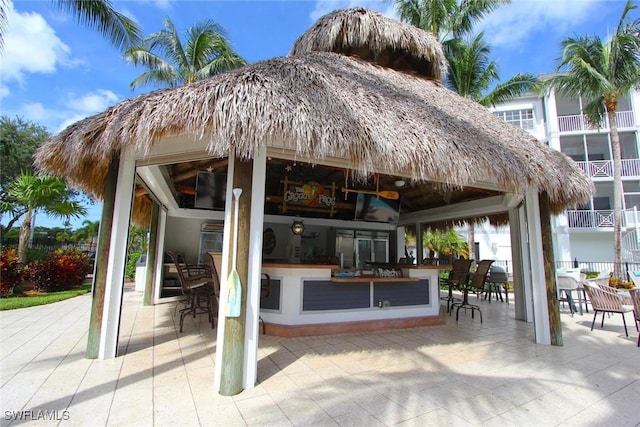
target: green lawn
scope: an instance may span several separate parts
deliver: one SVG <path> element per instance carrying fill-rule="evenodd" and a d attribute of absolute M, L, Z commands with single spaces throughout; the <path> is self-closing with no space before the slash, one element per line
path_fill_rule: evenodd
<path fill-rule="evenodd" d="M 44 295 L 24 296 L 5 298 L 0 298 L 0 311 L 5 310 L 9 310 L 29 307 L 47 304 L 64 300 L 85 294 L 91 291 L 91 282 L 83 284 L 80 288 L 69 290 L 49 293 Z"/>

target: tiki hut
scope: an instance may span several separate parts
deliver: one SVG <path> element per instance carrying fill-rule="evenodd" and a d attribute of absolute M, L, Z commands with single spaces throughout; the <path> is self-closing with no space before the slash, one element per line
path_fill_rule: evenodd
<path fill-rule="evenodd" d="M 441 82 L 446 63 L 442 49 L 433 35 L 362 8 L 336 11 L 322 18 L 296 41 L 289 56 L 267 60 L 181 87 L 160 90 L 127 99 L 101 113 L 75 123 L 42 145 L 35 156 L 38 168 L 67 178 L 73 185 L 100 199 L 107 194 L 105 183 L 117 181 L 115 204 L 106 214 L 115 217 L 110 236 L 112 248 L 106 268 L 110 282 L 95 287 L 99 291 L 106 286 L 105 299 L 95 310 L 104 307 L 103 328 L 99 329 L 101 358 L 115 356 L 123 264 L 122 257 L 137 166 L 151 165 L 157 168 L 141 177 L 144 184 L 135 191 L 136 196 L 153 198 L 153 203 L 165 205 L 175 216 L 183 213 L 172 198 L 152 197 L 158 190 L 177 188 L 174 174 L 162 168 L 172 160 L 192 163 L 202 169 L 201 159 L 229 159 L 229 187 L 245 185 L 241 179 L 255 180 L 247 188 L 252 198 L 244 198 L 237 214 L 244 223 L 236 237 L 246 256 L 238 268 L 249 300 L 246 315 L 247 333 L 236 333 L 250 349 L 244 363 L 244 385 L 250 387 L 255 378 L 256 352 L 263 220 L 271 197 L 265 197 L 264 178 L 271 158 L 335 168 L 333 172 L 366 183 L 369 177 L 377 176 L 372 191 L 405 179 L 413 187 L 403 194 L 404 215 L 409 222 L 451 224 L 478 216 L 515 221 L 531 249 L 520 253 L 528 259 L 526 268 L 519 266 L 519 286 L 533 288 L 532 304 L 536 321 L 536 341 L 549 344 L 549 314 L 546 310 L 545 274 L 549 284 L 551 271 L 542 264 L 553 251 L 543 251 L 544 213 L 556 213 L 589 199 L 594 189 L 591 182 L 571 159 L 536 140 L 533 136 L 498 119 L 483 107 L 446 89 Z M 225 244 L 222 271 L 229 267 L 231 202 L 224 209 Z M 136 205 L 133 221 L 143 222 L 152 206 L 150 199 Z M 221 314 L 218 335 L 218 353 L 229 344 L 225 331 L 227 320 Z M 227 363 L 218 358 L 216 379 Z M 242 177 L 237 171 L 243 163 L 251 164 Z M 252 210 L 255 201 L 265 203 Z M 543 202 L 538 213 L 538 195 Z M 487 208 L 495 200 L 500 206 Z M 162 258 L 161 244 L 156 257 Z M 438 301 L 436 288 L 432 301 Z"/>
<path fill-rule="evenodd" d="M 374 171 L 405 176 L 415 181 L 440 183 L 459 188 L 479 181 L 492 183 L 516 193 L 530 186 L 548 193 L 554 214 L 588 199 L 592 192 L 592 183 L 570 158 L 538 141 L 533 136 L 498 119 L 483 107 L 444 88 L 440 82 L 445 62 L 441 47 L 431 34 L 389 19 L 375 12 L 358 8 L 330 13 L 297 40 L 289 57 L 268 60 L 182 87 L 160 90 L 125 100 L 101 113 L 73 124 L 43 145 L 36 155 L 36 164 L 46 172 L 67 177 L 73 185 L 101 199 L 109 159 L 129 146 L 139 156 L 146 156 L 158 140 L 175 135 L 188 136 L 207 143 L 207 151 L 213 156 L 225 156 L 233 146 L 242 158 L 251 158 L 256 148 L 265 145 L 294 151 L 297 156 L 316 162 L 330 156 L 348 159 L 357 173 L 364 177 Z"/>

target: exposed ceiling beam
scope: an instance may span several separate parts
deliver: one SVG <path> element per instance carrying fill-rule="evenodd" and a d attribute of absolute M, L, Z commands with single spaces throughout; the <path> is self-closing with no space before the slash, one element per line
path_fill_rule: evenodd
<path fill-rule="evenodd" d="M 436 208 L 413 212 L 401 215 L 398 224 L 399 226 L 422 223 L 445 221 L 458 218 L 470 218 L 490 215 L 504 212 L 508 210 L 508 202 L 512 198 L 505 195 L 500 195 L 482 199 L 454 204 Z"/>
<path fill-rule="evenodd" d="M 146 186 L 159 202 L 168 209 L 178 209 L 178 204 L 173 195 L 173 192 L 166 180 L 159 166 L 153 165 L 151 166 L 143 166 L 137 168 L 137 174 L 144 182 Z"/>

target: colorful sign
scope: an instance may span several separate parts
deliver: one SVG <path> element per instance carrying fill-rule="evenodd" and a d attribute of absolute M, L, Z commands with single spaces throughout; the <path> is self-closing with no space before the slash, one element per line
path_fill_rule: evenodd
<path fill-rule="evenodd" d="M 287 190 L 284 195 L 284 199 L 285 203 L 292 203 L 312 207 L 334 207 L 336 204 L 336 197 L 325 191 L 324 187 L 320 184 L 313 182 L 298 186 L 294 186 L 292 190 Z"/>

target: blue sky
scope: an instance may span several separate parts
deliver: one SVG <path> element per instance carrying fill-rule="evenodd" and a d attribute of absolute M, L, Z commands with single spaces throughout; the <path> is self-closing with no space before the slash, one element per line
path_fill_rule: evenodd
<path fill-rule="evenodd" d="M 9 0 L 10 11 L 5 39 L 5 52 L 0 61 L 0 113 L 12 117 L 19 116 L 44 126 L 55 134 L 73 122 L 102 111 L 107 107 L 141 92 L 130 90 L 129 83 L 143 71 L 124 61 L 120 53 L 94 31 L 76 23 L 72 17 L 59 11 L 53 1 L 39 1 Z M 341 0 L 321 1 L 273 1 L 152 0 L 122 1 L 114 0 L 115 8 L 140 24 L 145 35 L 160 30 L 165 17 L 170 17 L 181 33 L 201 19 L 213 19 L 225 28 L 228 37 L 237 51 L 250 62 L 286 55 L 297 37 L 310 27 L 316 19 L 332 10 L 355 6 L 364 6 L 396 17 L 392 1 Z M 564 37 L 579 34 L 597 34 L 604 37 L 615 28 L 625 2 L 620 0 L 512 0 L 512 4 L 503 6 L 479 24 L 478 29 L 484 31 L 500 70 L 501 79 L 506 79 L 520 72 L 546 73 L 554 70 L 558 56 L 560 40 Z M 90 220 L 97 220 L 100 216 L 100 204 L 89 206 Z M 47 226 L 60 225 L 60 221 L 40 217 L 36 224 Z M 640 16 L 636 9 L 632 16 Z M 82 219 L 71 223 L 79 225 Z"/>

